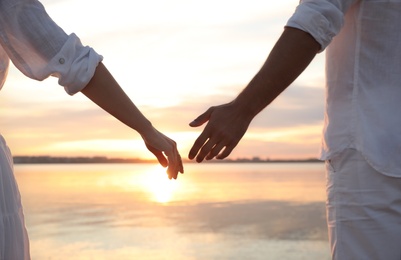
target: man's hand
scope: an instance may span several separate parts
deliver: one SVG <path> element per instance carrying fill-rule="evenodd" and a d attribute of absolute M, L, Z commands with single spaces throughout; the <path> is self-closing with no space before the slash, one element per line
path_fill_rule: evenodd
<path fill-rule="evenodd" d="M 309 34 L 301 30 L 287 27 L 269 55 L 266 61 L 260 70 L 254 77 L 243 91 L 235 98 L 233 102 L 219 106 L 210 108 L 203 114 L 190 123 L 190 126 L 195 127 L 199 126 L 209 121 L 202 133 L 197 139 L 189 153 L 189 158 L 192 159 L 196 157 L 196 162 L 202 162 L 204 158 L 209 159 L 215 158 L 222 159 L 228 156 L 232 151 L 245 133 L 252 119 L 267 106 L 297 78 L 312 60 L 321 47 L 319 43 Z"/>
<path fill-rule="evenodd" d="M 245 133 L 250 123 L 252 118 L 248 115 L 239 107 L 235 106 L 233 102 L 214 107 L 210 107 L 207 111 L 190 123 L 190 127 L 198 127 L 209 121 L 201 134 L 195 142 L 189 153 L 189 159 L 193 160 L 196 156 L 196 162 L 202 162 L 206 157 L 206 160 L 210 160 L 216 157 L 216 159 L 224 159 L 229 155 L 239 142 Z"/>

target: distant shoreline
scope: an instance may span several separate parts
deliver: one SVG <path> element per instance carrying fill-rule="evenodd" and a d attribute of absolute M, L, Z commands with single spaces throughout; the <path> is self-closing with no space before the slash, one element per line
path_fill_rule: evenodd
<path fill-rule="evenodd" d="M 89 157 L 64 157 L 42 156 L 14 156 L 13 158 L 14 164 L 80 164 L 103 163 L 112 163 L 116 164 L 131 163 L 157 163 L 157 160 L 149 160 L 138 158 L 111 158 L 99 156 Z M 251 158 L 243 158 L 231 159 L 217 160 L 205 161 L 205 163 L 321 163 L 322 161 L 316 158 L 300 159 L 261 159 L 258 157 Z M 184 163 L 195 163 L 197 162 L 186 159 L 182 159 Z"/>

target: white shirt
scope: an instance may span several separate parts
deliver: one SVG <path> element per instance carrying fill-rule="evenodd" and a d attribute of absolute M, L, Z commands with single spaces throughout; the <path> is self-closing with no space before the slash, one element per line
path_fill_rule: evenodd
<path fill-rule="evenodd" d="M 327 47 L 326 56 L 326 104 L 324 132 L 321 153 L 321 159 L 328 159 L 347 148 L 357 149 L 374 168 L 385 175 L 401 177 L 401 0 L 305 0 L 300 3 L 295 12 L 286 25 L 303 30 L 311 34 L 322 46 L 322 50 Z"/>
<path fill-rule="evenodd" d="M 28 77 L 37 80 L 43 80 L 51 75 L 59 78 L 59 84 L 64 87 L 67 93 L 71 95 L 77 93 L 85 87 L 92 77 L 98 64 L 102 60 L 102 56 L 98 55 L 92 48 L 82 45 L 78 37 L 74 34 L 68 35 L 49 17 L 41 3 L 35 0 L 0 0 L 0 89 L 4 83 L 7 73 L 9 58 L 17 68 Z"/>

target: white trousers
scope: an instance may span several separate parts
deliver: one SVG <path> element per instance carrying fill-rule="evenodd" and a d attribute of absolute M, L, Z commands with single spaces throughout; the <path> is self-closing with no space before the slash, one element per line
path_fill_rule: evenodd
<path fill-rule="evenodd" d="M 327 202 L 326 202 L 329 237 L 332 253 L 332 258 L 336 260 L 401 260 L 401 178 L 389 177 L 378 172 L 370 166 L 359 152 L 353 149 L 348 149 L 326 162 L 327 182 Z"/>
<path fill-rule="evenodd" d="M 0 260 L 25 260 L 30 259 L 29 250 L 29 243 L 27 233 L 24 222 L 24 217 L 21 204 L 20 194 L 15 179 L 13 171 L 13 165 L 11 153 L 6 144 L 3 137 L 0 134 Z"/>

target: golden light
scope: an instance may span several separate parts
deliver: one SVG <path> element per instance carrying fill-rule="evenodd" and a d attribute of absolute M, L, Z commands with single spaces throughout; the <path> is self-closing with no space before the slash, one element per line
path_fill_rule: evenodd
<path fill-rule="evenodd" d="M 144 173 L 143 178 L 141 182 L 144 190 L 149 192 L 151 196 L 151 200 L 161 203 L 168 203 L 174 199 L 174 195 L 180 186 L 180 182 L 173 180 L 168 179 L 164 169 L 159 166 L 154 166 L 156 167 L 150 169 L 148 172 Z"/>
<path fill-rule="evenodd" d="M 70 141 L 62 141 L 50 143 L 43 142 L 45 145 L 38 147 L 39 151 L 36 151 L 36 154 L 40 154 L 40 152 L 46 154 L 52 154 L 56 151 L 63 155 L 67 154 L 70 156 L 79 156 L 83 154 L 94 154 L 98 156 L 104 156 L 112 158 L 113 157 L 131 158 L 154 159 L 154 156 L 146 150 L 143 140 L 139 138 L 135 139 L 97 139 Z M 113 156 L 108 155 L 113 154 Z"/>

